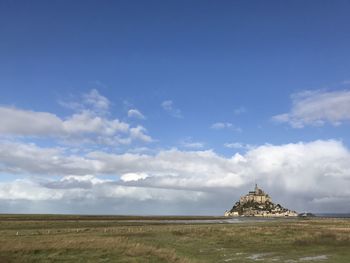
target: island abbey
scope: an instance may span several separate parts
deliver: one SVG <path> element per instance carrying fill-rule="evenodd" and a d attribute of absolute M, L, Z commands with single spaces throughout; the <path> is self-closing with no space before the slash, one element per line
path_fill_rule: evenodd
<path fill-rule="evenodd" d="M 225 216 L 252 216 L 281 217 L 298 216 L 297 212 L 287 209 L 283 207 L 279 204 L 273 204 L 271 197 L 267 194 L 261 189 L 256 184 L 254 191 L 250 191 L 247 195 L 242 196 L 239 201 L 235 203 L 231 210 L 225 212 Z"/>

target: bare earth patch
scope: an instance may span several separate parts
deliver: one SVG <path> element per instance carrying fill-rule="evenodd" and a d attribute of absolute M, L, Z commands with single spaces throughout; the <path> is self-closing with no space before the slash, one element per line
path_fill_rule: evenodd
<path fill-rule="evenodd" d="M 326 255 L 320 255 L 316 256 L 313 256 L 303 257 L 298 260 L 300 261 L 314 261 L 327 260 L 328 258 L 328 256 Z"/>

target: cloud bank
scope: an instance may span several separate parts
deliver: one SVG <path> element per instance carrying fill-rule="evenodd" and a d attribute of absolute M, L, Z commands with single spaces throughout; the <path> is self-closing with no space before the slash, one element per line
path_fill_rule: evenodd
<path fill-rule="evenodd" d="M 83 156 L 71 155 L 63 149 L 53 148 L 42 148 L 36 145 L 13 142 L 0 142 L 0 172 L 6 174 L 31 175 L 41 179 L 24 179 L 0 183 L 0 198 L 13 202 L 48 202 L 54 200 L 57 205 L 68 200 L 76 200 L 83 203 L 89 199 L 98 202 L 104 200 L 112 206 L 122 200 L 124 204 L 131 203 L 140 208 L 139 213 L 145 213 L 141 204 L 147 200 L 148 213 L 161 214 L 165 211 L 160 210 L 158 205 L 173 204 L 172 214 L 198 213 L 199 204 L 207 209 L 206 212 L 214 214 L 229 208 L 234 200 L 251 188 L 256 181 L 271 194 L 273 199 L 293 209 L 301 210 L 329 212 L 350 211 L 349 203 L 350 191 L 348 187 L 350 180 L 350 152 L 339 140 L 318 141 L 279 145 L 261 145 L 249 150 L 244 154 L 236 154 L 230 157 L 224 157 L 211 150 L 199 151 L 181 151 L 176 149 L 160 151 L 156 154 L 134 154 L 130 153 L 116 154 L 99 151 L 88 152 Z M 119 213 L 124 211 L 115 207 L 113 213 Z M 107 175 L 111 177 L 107 180 L 102 178 Z"/>
<path fill-rule="evenodd" d="M 112 117 L 111 102 L 96 90 L 90 90 L 77 101 L 61 102 L 64 106 L 73 111 L 70 115 L 62 117 L 52 113 L 27 110 L 14 107 L 0 106 L 0 175 L 5 178 L 0 183 L 0 212 L 59 213 L 145 214 L 212 214 L 221 215 L 225 209 L 229 209 L 234 201 L 253 187 L 256 181 L 272 196 L 273 200 L 297 211 L 328 212 L 350 212 L 349 200 L 350 196 L 350 151 L 340 140 L 321 140 L 275 145 L 253 145 L 236 142 L 223 144 L 225 147 L 242 151 L 231 156 L 223 156 L 210 149 L 205 150 L 205 142 L 194 141 L 189 137 L 179 141 L 179 148 L 165 149 L 152 149 L 136 143 L 151 143 L 155 141 L 137 121 L 145 118 L 143 114 L 135 108 L 130 108 L 125 119 L 133 118 L 133 124 Z M 286 122 L 294 127 L 299 128 L 309 125 L 321 125 L 328 123 L 339 125 L 350 118 L 349 95 L 348 91 L 330 92 L 303 92 L 293 96 L 293 106 L 290 113 L 274 116 L 275 120 Z M 165 101 L 161 104 L 164 110 L 175 117 L 182 116 L 180 111 L 175 108 L 172 101 Z M 210 128 L 217 130 L 223 129 L 241 131 L 229 122 L 216 122 Z M 127 150 L 119 150 L 120 145 L 133 145 Z"/>

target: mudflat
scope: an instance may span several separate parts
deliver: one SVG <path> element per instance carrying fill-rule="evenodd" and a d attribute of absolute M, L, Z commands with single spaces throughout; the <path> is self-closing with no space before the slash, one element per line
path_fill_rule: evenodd
<path fill-rule="evenodd" d="M 340 218 L 327 218 L 260 220 L 247 219 L 230 221 L 221 217 L 159 217 L 115 216 L 80 216 L 32 215 L 0 215 L 0 262 L 178 262 L 284 262 L 288 263 L 299 262 L 350 262 L 350 219 Z"/>

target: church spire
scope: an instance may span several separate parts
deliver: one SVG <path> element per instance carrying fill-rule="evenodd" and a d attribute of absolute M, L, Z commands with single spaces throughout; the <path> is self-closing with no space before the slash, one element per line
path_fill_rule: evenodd
<path fill-rule="evenodd" d="M 255 194 L 259 194 L 259 189 L 257 185 L 257 183 L 255 183 L 255 190 L 254 188 Z"/>

